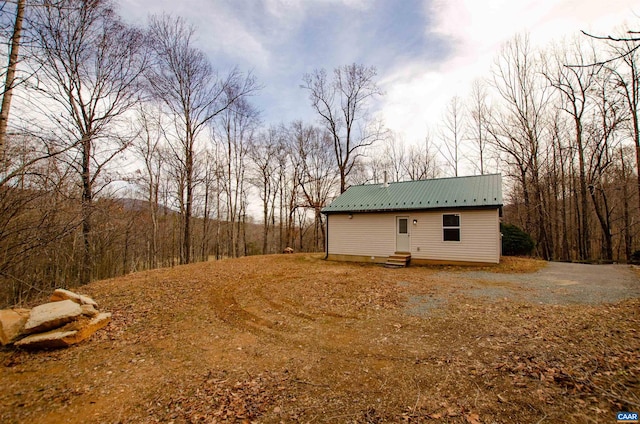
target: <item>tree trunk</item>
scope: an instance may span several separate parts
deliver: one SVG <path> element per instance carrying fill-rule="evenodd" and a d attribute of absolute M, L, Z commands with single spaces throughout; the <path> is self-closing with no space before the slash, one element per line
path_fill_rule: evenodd
<path fill-rule="evenodd" d="M 193 194 L 193 176 L 194 172 L 193 143 L 192 137 L 189 134 L 186 141 L 185 156 L 185 180 L 186 190 L 185 207 L 183 219 L 183 245 L 181 259 L 181 264 L 189 264 L 191 261 L 191 223 Z"/>
<path fill-rule="evenodd" d="M 620 150 L 621 162 L 622 182 L 623 208 L 623 219 L 624 227 L 623 231 L 624 235 L 625 255 L 627 263 L 631 260 L 633 240 L 631 229 L 629 197 L 627 185 L 627 175 L 623 151 L 622 147 Z"/>
<path fill-rule="evenodd" d="M 150 202 L 150 207 L 152 226 L 152 244 L 151 267 L 155 269 L 158 267 L 158 215 L 158 192 L 159 190 L 157 180 L 152 186 L 152 192 Z"/>
<path fill-rule="evenodd" d="M 242 229 L 241 227 L 242 233 L 243 252 L 243 256 L 248 256 L 248 247 L 246 233 L 246 211 L 244 211 L 242 217 Z"/>
<path fill-rule="evenodd" d="M 282 172 L 279 175 L 279 185 L 280 189 L 279 198 L 279 239 L 278 252 L 282 252 L 284 248 L 283 243 L 283 237 L 284 233 L 283 228 L 284 204 L 285 193 L 286 188 L 284 184 Z M 286 222 L 284 224 L 286 227 Z"/>
<path fill-rule="evenodd" d="M 345 170 L 343 166 L 341 166 L 339 170 L 340 170 L 340 194 L 344 193 L 346 190 L 346 179 Z"/>
<path fill-rule="evenodd" d="M 568 219 L 567 212 L 571 206 L 567 206 L 567 201 L 566 174 L 564 170 L 561 147 L 559 148 L 560 160 L 560 172 L 562 208 L 561 215 L 562 237 L 562 256 L 563 260 L 571 260 L 571 251 L 569 246 Z"/>
<path fill-rule="evenodd" d="M 130 226 L 131 222 L 130 220 L 127 224 L 125 231 L 125 240 L 123 252 L 123 275 L 126 275 L 128 272 L 128 259 L 129 253 L 130 231 Z"/>
<path fill-rule="evenodd" d="M 216 198 L 216 248 L 215 246 L 216 258 L 217 260 L 222 259 L 222 255 L 221 246 L 220 240 L 222 232 L 221 223 L 221 207 L 220 194 Z M 221 193 L 220 182 L 220 176 L 218 172 L 216 172 L 216 183 L 217 193 Z"/>
<path fill-rule="evenodd" d="M 9 55 L 9 61 L 6 74 L 1 107 L 0 110 L 0 164 L 4 163 L 4 155 L 6 142 L 6 138 L 11 101 L 15 80 L 15 74 L 17 66 L 20 43 L 23 18 L 24 16 L 26 0 L 18 0 L 17 6 L 16 17 L 14 24 Z"/>
<path fill-rule="evenodd" d="M 82 266 L 80 276 L 80 284 L 83 285 L 87 284 L 91 281 L 92 275 L 91 235 L 92 229 L 91 225 L 92 205 L 93 195 L 92 191 L 91 168 L 91 141 L 88 135 L 84 135 L 81 143 L 82 149 L 82 172 L 81 176 L 82 182 L 81 217 L 82 216 L 83 253 Z"/>
<path fill-rule="evenodd" d="M 263 202 L 263 218 L 264 222 L 263 229 L 263 234 L 262 255 L 267 254 L 268 244 L 268 238 L 269 220 L 268 197 L 265 188 L 265 198 Z M 266 188 L 266 183 L 265 186 Z"/>
<path fill-rule="evenodd" d="M 640 130 L 638 122 L 638 115 L 637 117 L 638 112 L 636 108 L 633 108 L 634 113 L 632 116 L 633 125 L 634 133 L 635 149 L 637 169 L 637 183 L 638 199 L 639 207 L 638 211 L 640 211 Z"/>
<path fill-rule="evenodd" d="M 324 251 L 326 244 L 326 233 L 325 224 L 323 221 L 322 217 L 322 213 L 318 209 L 320 226 L 321 236 L 321 244 L 318 251 Z"/>
<path fill-rule="evenodd" d="M 603 243 L 603 247 L 602 258 L 608 261 L 612 261 L 613 257 L 613 252 L 611 230 L 609 220 L 610 211 L 608 209 L 608 205 L 605 192 L 601 190 L 601 194 L 603 201 L 603 209 L 599 204 L 597 198 L 597 188 L 592 185 L 589 188 L 590 194 L 599 223 L 602 231 Z"/>
<path fill-rule="evenodd" d="M 582 136 L 582 126 L 579 118 L 575 118 L 576 140 L 576 144 L 578 149 L 580 192 L 580 200 L 581 218 L 579 222 L 581 228 L 579 244 L 580 259 L 587 260 L 591 258 L 590 245 L 590 240 L 588 216 L 587 182 L 586 180 L 584 150 Z"/>
<path fill-rule="evenodd" d="M 577 186 L 576 182 L 577 177 L 576 177 L 574 168 L 572 166 L 571 171 L 571 182 L 570 193 L 574 193 L 573 200 L 573 205 L 575 209 L 575 219 L 574 223 L 575 227 L 575 238 L 576 245 L 573 249 L 577 248 L 577 260 L 583 259 L 582 250 L 582 246 L 581 244 L 583 239 L 582 235 L 581 216 L 580 201 L 575 194 L 576 186 Z"/>
<path fill-rule="evenodd" d="M 525 213 L 526 215 L 524 220 L 526 232 L 530 234 L 533 234 L 532 214 L 530 209 L 531 205 L 529 189 L 529 185 L 527 181 L 526 171 L 521 166 L 520 174 L 523 192 L 523 200 L 525 208 Z"/>
<path fill-rule="evenodd" d="M 544 195 L 539 179 L 537 171 L 537 164 L 533 165 L 532 178 L 532 184 L 533 196 L 536 203 L 534 209 L 537 222 L 538 246 L 544 260 L 549 260 L 551 256 L 549 246 L 549 242 L 547 232 L 546 223 L 548 216 L 544 199 Z"/>
<path fill-rule="evenodd" d="M 204 211 L 202 230 L 201 257 L 203 262 L 208 260 L 208 243 L 209 221 L 209 189 L 210 191 L 209 183 L 209 179 L 207 175 L 207 182 L 205 185 Z"/>

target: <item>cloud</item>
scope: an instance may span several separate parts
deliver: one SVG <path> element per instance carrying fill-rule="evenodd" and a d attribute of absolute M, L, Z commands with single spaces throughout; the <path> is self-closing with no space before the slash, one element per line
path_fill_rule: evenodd
<path fill-rule="evenodd" d="M 266 36 L 263 42 L 272 53 L 268 66 L 256 70 L 267 84 L 258 100 L 265 105 L 265 119 L 269 121 L 287 121 L 312 116 L 306 93 L 299 88 L 303 74 L 322 67 L 330 71 L 336 67 L 354 62 L 376 67 L 381 76 L 414 61 L 415 56 L 430 60 L 446 56 L 448 47 L 438 36 L 424 31 L 427 18 L 422 0 L 405 0 L 401 2 L 382 0 L 371 1 L 333 0 L 299 1 L 266 0 L 265 7 L 271 17 L 264 18 L 273 21 L 268 27 L 281 26 L 288 36 L 278 37 Z M 268 99 L 278 99 L 274 103 Z"/>
<path fill-rule="evenodd" d="M 491 66 L 502 45 L 519 33 L 529 32 L 532 45 L 543 48 L 551 41 L 570 35 L 578 35 L 580 29 L 593 30 L 600 33 L 609 33 L 626 19 L 637 19 L 640 8 L 635 1 L 627 0 L 596 1 L 552 0 L 488 0 L 480 2 L 475 0 L 434 0 L 423 3 L 432 21 L 423 30 L 428 34 L 434 34 L 448 40 L 451 50 L 443 60 L 428 62 L 419 58 L 394 70 L 384 77 L 382 83 L 388 93 L 383 103 L 382 112 L 390 129 L 405 134 L 407 141 L 424 139 L 427 127 L 435 128 L 441 120 L 444 109 L 450 98 L 456 95 L 466 97 L 473 80 L 480 77 L 489 77 Z"/>
<path fill-rule="evenodd" d="M 606 34 L 626 19 L 638 23 L 639 7 L 636 0 L 518 0 L 232 0 L 120 0 L 124 17 L 133 22 L 144 22 L 147 14 L 167 12 L 182 16 L 197 26 L 199 45 L 209 56 L 214 66 L 222 71 L 236 65 L 243 70 L 252 70 L 266 88 L 253 99 L 263 111 L 266 123 L 288 122 L 293 119 L 314 119 L 306 93 L 299 88 L 303 74 L 317 68 L 330 69 L 354 62 L 378 68 L 380 87 L 387 93 L 378 104 L 388 126 L 395 131 L 404 134 L 407 141 L 423 139 L 427 126 L 434 127 L 441 119 L 443 109 L 453 95 L 465 97 L 473 79 L 489 75 L 492 62 L 501 45 L 519 32 L 528 32 L 534 45 L 542 46 L 567 34 L 578 34 L 580 28 Z"/>
<path fill-rule="evenodd" d="M 179 1 L 167 0 L 120 0 L 121 12 L 125 20 L 137 24 L 144 24 L 148 15 L 165 13 L 180 16 L 196 27 L 196 45 L 210 57 L 214 67 L 221 69 L 228 69 L 239 63 L 245 64 L 250 61 L 253 67 L 267 66 L 271 55 L 259 31 L 255 31 L 254 23 L 262 11 L 262 7 L 252 7 L 240 8 L 242 1 L 230 2 L 222 0 L 183 0 Z"/>

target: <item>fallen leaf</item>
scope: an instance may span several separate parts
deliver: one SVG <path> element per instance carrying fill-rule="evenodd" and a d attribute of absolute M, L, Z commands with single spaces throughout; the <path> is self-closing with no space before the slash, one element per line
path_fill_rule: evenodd
<path fill-rule="evenodd" d="M 478 414 L 476 413 L 470 413 L 465 417 L 467 422 L 470 424 L 481 424 L 480 418 Z"/>

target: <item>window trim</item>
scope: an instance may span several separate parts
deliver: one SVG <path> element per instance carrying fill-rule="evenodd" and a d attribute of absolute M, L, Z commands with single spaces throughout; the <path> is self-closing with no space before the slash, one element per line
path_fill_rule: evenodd
<path fill-rule="evenodd" d="M 452 242 L 455 243 L 459 243 L 462 241 L 461 232 L 461 215 L 458 213 L 442 213 L 442 241 L 446 243 Z M 458 236 L 457 240 L 445 240 L 445 230 L 458 230 Z M 445 220 L 445 216 L 450 216 L 452 215 L 458 217 L 458 226 L 445 225 L 444 218 Z"/>

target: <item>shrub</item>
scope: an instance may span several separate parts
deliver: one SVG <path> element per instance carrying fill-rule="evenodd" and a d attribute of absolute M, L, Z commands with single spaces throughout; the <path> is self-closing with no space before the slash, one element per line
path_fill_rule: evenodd
<path fill-rule="evenodd" d="M 502 254 L 508 256 L 530 255 L 536 245 L 530 235 L 515 225 L 507 224 L 500 224 L 500 228 L 502 235 Z"/>
<path fill-rule="evenodd" d="M 640 264 L 640 250 L 637 250 L 632 253 L 632 254 L 629 261 L 632 264 L 636 264 L 636 265 Z"/>

